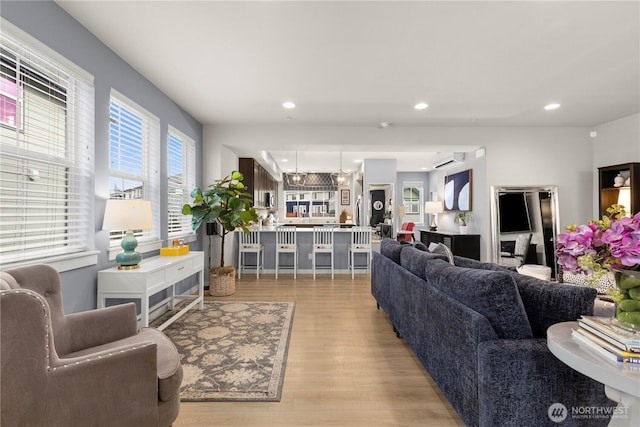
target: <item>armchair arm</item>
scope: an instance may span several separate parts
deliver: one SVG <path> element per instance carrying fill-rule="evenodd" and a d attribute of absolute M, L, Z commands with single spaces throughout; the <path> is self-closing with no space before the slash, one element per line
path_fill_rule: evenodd
<path fill-rule="evenodd" d="M 548 408 L 554 403 L 562 403 L 571 411 L 571 407 L 614 407 L 615 403 L 606 398 L 603 385 L 575 371 L 556 358 L 547 348 L 546 338 L 519 340 L 498 340 L 481 342 L 478 348 L 478 378 L 479 422 L 481 426 L 497 425 L 508 426 L 553 426 L 557 425 L 548 418 Z M 590 425 L 606 425 L 609 420 L 606 418 L 590 420 Z M 570 419 L 571 412 L 566 422 L 576 422 Z"/>
<path fill-rule="evenodd" d="M 47 424 L 54 426 L 73 425 L 83 420 L 91 420 L 91 425 L 108 426 L 157 426 L 158 419 L 157 347 L 154 343 L 144 342 L 133 345 L 128 345 L 106 351 L 78 357 L 54 360 L 48 374 L 48 380 L 45 400 Z"/>
<path fill-rule="evenodd" d="M 119 340 L 136 334 L 138 329 L 137 314 L 136 306 L 133 302 L 109 307 L 81 312 L 65 315 L 65 324 L 68 330 L 71 341 L 69 352 L 74 352 Z"/>

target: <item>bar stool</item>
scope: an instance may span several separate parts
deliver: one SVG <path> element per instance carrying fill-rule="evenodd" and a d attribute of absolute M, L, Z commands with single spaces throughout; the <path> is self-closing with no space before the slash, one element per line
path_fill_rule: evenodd
<path fill-rule="evenodd" d="M 259 278 L 259 272 L 261 268 L 264 268 L 264 246 L 260 241 L 260 230 L 250 230 L 248 234 L 242 231 L 239 232 L 238 266 L 238 278 L 241 279 L 241 273 L 246 266 L 244 264 L 245 259 L 244 254 L 251 253 L 256 254 L 256 278 Z"/>
<path fill-rule="evenodd" d="M 293 267 L 294 280 L 297 276 L 298 253 L 297 250 L 297 228 L 293 226 L 276 226 L 276 252 L 275 265 L 276 267 L 275 278 L 278 279 L 278 271 L 280 267 L 279 260 L 279 253 L 293 253 Z"/>
<path fill-rule="evenodd" d="M 334 243 L 334 231 L 333 227 L 313 227 L 313 239 L 312 258 L 313 278 L 316 279 L 316 258 L 317 254 L 324 253 L 330 254 L 331 262 L 331 277 L 334 278 L 334 256 L 333 251 Z"/>
<path fill-rule="evenodd" d="M 351 270 L 352 278 L 354 280 L 355 264 L 355 253 L 363 253 L 367 254 L 367 262 L 366 264 L 367 274 L 370 270 L 372 251 L 371 239 L 372 229 L 369 227 L 355 227 L 351 229 L 351 240 L 348 246 L 349 268 Z"/>

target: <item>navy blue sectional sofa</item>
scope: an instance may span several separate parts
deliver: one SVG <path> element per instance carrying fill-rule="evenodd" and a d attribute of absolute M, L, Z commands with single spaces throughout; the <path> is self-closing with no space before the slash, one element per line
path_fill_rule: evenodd
<path fill-rule="evenodd" d="M 558 426 L 548 416 L 549 406 L 560 402 L 568 408 L 569 415 L 561 426 L 602 426 L 608 424 L 609 418 L 588 418 L 570 415 L 573 407 L 614 407 L 616 403 L 606 398 L 603 386 L 568 367 L 549 352 L 546 342 L 546 331 L 549 326 L 559 322 L 576 320 L 581 314 L 592 314 L 596 289 L 551 283 L 512 272 L 497 265 L 454 256 L 452 265 L 446 255 L 437 254 L 386 239 L 381 242 L 381 251 L 373 254 L 371 291 L 379 307 L 384 310 L 398 334 L 405 340 L 465 423 L 470 426 Z"/>

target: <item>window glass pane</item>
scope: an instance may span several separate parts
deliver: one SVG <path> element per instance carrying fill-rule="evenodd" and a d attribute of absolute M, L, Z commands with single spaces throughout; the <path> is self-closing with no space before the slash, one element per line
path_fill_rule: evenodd
<path fill-rule="evenodd" d="M 92 78 L 62 58 L 63 64 L 42 52 L 47 50 L 37 51 L 14 30 L 0 33 L 0 186 L 0 259 L 3 266 L 18 261 L 37 260 L 44 263 L 47 257 L 84 251 L 93 248 L 93 235 L 95 230 L 93 202 L 95 198 L 93 174 L 94 150 L 94 92 Z"/>
<path fill-rule="evenodd" d="M 194 233 L 191 224 L 191 216 L 182 215 L 182 205 L 190 202 L 190 194 L 195 185 L 196 168 L 195 161 L 195 142 L 190 138 L 172 127 L 169 127 L 168 148 L 168 237 L 180 237 Z"/>

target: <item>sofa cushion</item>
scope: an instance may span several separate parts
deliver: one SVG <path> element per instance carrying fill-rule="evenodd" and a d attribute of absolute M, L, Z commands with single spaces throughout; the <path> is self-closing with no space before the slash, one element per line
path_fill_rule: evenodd
<path fill-rule="evenodd" d="M 546 281 L 514 272 L 509 272 L 515 281 L 526 311 L 534 336 L 538 338 L 545 338 L 548 327 L 556 323 L 568 321 L 574 321 L 582 315 L 592 315 L 597 292 L 594 288 L 569 285 Z"/>
<path fill-rule="evenodd" d="M 455 265 L 460 267 L 467 268 L 477 269 L 481 270 L 498 271 L 511 272 L 512 270 L 506 268 L 494 263 L 482 262 L 477 260 L 459 256 L 454 256 L 454 261 Z"/>
<path fill-rule="evenodd" d="M 534 336 L 521 298 L 514 280 L 509 273 L 457 267 L 435 259 L 433 262 L 425 263 L 425 273 L 428 283 L 486 317 L 500 339 L 526 339 Z"/>
<path fill-rule="evenodd" d="M 415 242 L 413 246 L 417 249 L 420 250 L 424 251 L 428 251 L 428 249 L 426 245 L 424 243 L 420 242 Z"/>
<path fill-rule="evenodd" d="M 405 247 L 395 240 L 389 238 L 385 238 L 381 241 L 380 248 L 380 254 L 394 261 L 395 263 L 400 264 L 400 252 Z"/>
<path fill-rule="evenodd" d="M 425 265 L 432 260 L 447 260 L 446 256 L 440 254 L 436 254 L 419 250 L 411 246 L 408 246 L 403 248 L 402 252 L 400 254 L 400 265 L 416 276 L 426 280 L 425 273 Z"/>

